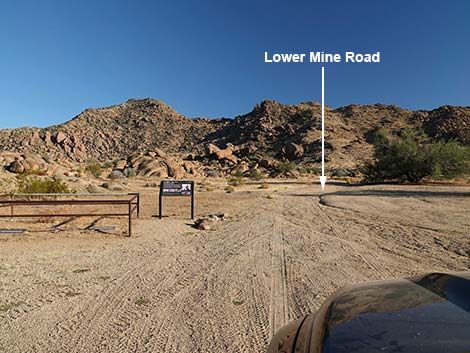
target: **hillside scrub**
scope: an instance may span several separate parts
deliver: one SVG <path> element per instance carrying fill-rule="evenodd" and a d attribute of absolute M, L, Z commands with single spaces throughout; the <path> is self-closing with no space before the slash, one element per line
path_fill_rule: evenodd
<path fill-rule="evenodd" d="M 374 156 L 373 161 L 366 164 L 364 168 L 365 181 L 370 182 L 378 182 L 391 181 L 416 183 L 427 177 L 439 179 L 451 179 L 465 175 L 470 172 L 470 151 L 469 147 L 463 146 L 457 142 L 452 140 L 447 142 L 440 141 L 432 143 L 428 141 L 426 135 L 412 130 L 406 130 L 399 136 L 390 136 L 383 130 L 378 130 L 373 141 L 374 149 Z"/>
<path fill-rule="evenodd" d="M 49 178 L 45 179 L 42 179 L 38 177 L 25 177 L 23 176 L 18 178 L 18 187 L 17 192 L 26 194 L 43 193 L 71 193 L 71 191 L 66 183 L 57 179 L 53 179 Z"/>
<path fill-rule="evenodd" d="M 261 180 L 264 176 L 262 172 L 261 171 L 257 169 L 252 169 L 248 175 L 248 177 L 251 179 L 253 179 L 257 181 Z"/>
<path fill-rule="evenodd" d="M 227 178 L 228 185 L 233 186 L 239 186 L 243 184 L 244 184 L 244 178 L 241 176 L 231 176 Z"/>
<path fill-rule="evenodd" d="M 94 160 L 89 160 L 86 167 L 86 171 L 90 173 L 93 176 L 97 178 L 99 178 L 101 175 L 103 171 L 103 167 L 98 162 Z"/>
<path fill-rule="evenodd" d="M 294 171 L 297 167 L 296 163 L 295 163 L 291 161 L 283 161 L 281 162 L 280 162 L 276 169 L 277 173 L 280 175 L 285 175 Z"/>

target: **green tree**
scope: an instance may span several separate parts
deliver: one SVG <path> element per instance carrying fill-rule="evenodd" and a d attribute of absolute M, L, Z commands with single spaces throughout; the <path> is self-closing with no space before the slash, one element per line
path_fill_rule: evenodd
<path fill-rule="evenodd" d="M 409 182 L 416 183 L 426 177 L 434 176 L 432 177 L 452 178 L 468 173 L 469 169 L 469 156 L 468 147 L 461 146 L 456 141 L 444 142 L 430 143 L 424 134 L 411 130 L 407 130 L 397 137 L 391 137 L 383 130 L 378 130 L 374 140 L 374 157 L 373 161 L 367 164 L 364 169 L 365 179 L 372 182 L 389 181 Z"/>

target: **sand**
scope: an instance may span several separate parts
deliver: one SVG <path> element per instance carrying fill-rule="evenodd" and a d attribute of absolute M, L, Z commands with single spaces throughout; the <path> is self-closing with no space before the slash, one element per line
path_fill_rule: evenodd
<path fill-rule="evenodd" d="M 269 181 L 270 188 L 262 191 L 255 182 L 238 188 L 232 193 L 226 193 L 221 189 L 197 192 L 196 213 L 226 212 L 229 217 L 213 230 L 201 231 L 192 228 L 191 223 L 185 216 L 189 211 L 187 199 L 169 200 L 165 207 L 169 216 L 161 220 L 151 216 L 156 214 L 156 189 L 136 187 L 143 195 L 142 217 L 134 222 L 135 236 L 125 238 L 126 220 L 100 220 L 104 224 L 118 225 L 117 230 L 106 234 L 85 230 L 85 225 L 94 219 L 75 220 L 63 226 L 61 231 L 50 232 L 48 223 L 26 223 L 20 225 L 36 229 L 24 235 L 0 235 L 0 352 L 264 352 L 273 333 L 286 323 L 318 309 L 326 297 L 342 285 L 374 280 L 405 277 L 433 271 L 470 271 L 470 188 L 453 186 L 351 186 L 345 184 L 329 185 L 323 194 L 318 184 L 293 181 Z M 2 220 L 2 228 L 12 224 Z"/>

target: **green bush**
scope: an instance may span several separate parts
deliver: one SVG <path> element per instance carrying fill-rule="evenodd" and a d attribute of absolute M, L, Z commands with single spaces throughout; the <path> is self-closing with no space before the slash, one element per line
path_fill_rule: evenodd
<path fill-rule="evenodd" d="M 321 172 L 321 167 L 315 166 L 310 166 L 306 165 L 308 166 L 301 166 L 297 167 L 297 169 L 300 173 L 305 174 L 320 174 Z"/>
<path fill-rule="evenodd" d="M 462 176 L 470 173 L 470 148 L 462 146 L 454 140 L 449 142 L 440 142 L 433 144 L 431 154 L 432 154 L 433 170 L 433 177 L 436 178 L 450 179 Z"/>
<path fill-rule="evenodd" d="M 296 169 L 296 165 L 294 162 L 288 161 L 283 161 L 282 163 L 281 161 L 277 167 L 277 172 L 282 175 L 288 174 Z"/>
<path fill-rule="evenodd" d="M 252 169 L 254 170 L 251 170 L 248 176 L 250 176 L 248 177 L 257 181 L 261 180 L 263 178 L 263 174 L 260 170 L 256 169 Z"/>
<path fill-rule="evenodd" d="M 244 180 L 242 176 L 232 176 L 227 179 L 229 185 L 234 186 L 238 186 L 244 184 Z"/>
<path fill-rule="evenodd" d="M 405 131 L 400 137 L 391 137 L 383 130 L 378 130 L 373 141 L 374 147 L 374 160 L 364 166 L 364 173 L 366 181 L 373 182 L 392 181 L 417 183 L 425 177 L 448 178 L 453 178 L 465 174 L 469 172 L 469 152 L 468 147 L 460 146 L 456 141 L 431 143 L 427 140 L 425 135 L 411 130 Z"/>
<path fill-rule="evenodd" d="M 243 178 L 244 174 L 242 171 L 238 170 L 239 171 L 235 171 L 232 175 L 237 178 Z"/>
<path fill-rule="evenodd" d="M 71 192 L 67 184 L 59 180 L 49 178 L 43 179 L 36 177 L 18 177 L 18 193 L 24 193 L 28 194 L 35 193 L 71 193 Z"/>
<path fill-rule="evenodd" d="M 116 164 L 112 161 L 108 161 L 106 162 L 101 166 L 106 169 L 113 168 L 113 166 Z"/>
<path fill-rule="evenodd" d="M 101 175 L 103 171 L 103 169 L 101 165 L 96 161 L 92 160 L 87 163 L 86 170 L 88 172 L 93 176 L 97 178 L 99 178 Z"/>
<path fill-rule="evenodd" d="M 137 176 L 137 171 L 135 169 L 131 168 L 127 168 L 125 171 L 125 175 L 129 178 L 132 178 Z"/>

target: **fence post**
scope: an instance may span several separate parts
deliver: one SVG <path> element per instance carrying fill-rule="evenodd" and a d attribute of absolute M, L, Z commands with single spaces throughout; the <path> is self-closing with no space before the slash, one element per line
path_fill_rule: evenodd
<path fill-rule="evenodd" d="M 137 196 L 137 218 L 141 217 L 140 216 L 140 193 L 138 193 Z"/>
<path fill-rule="evenodd" d="M 195 189 L 194 191 L 195 185 L 194 181 L 191 181 L 191 219 L 194 219 L 194 199 Z"/>
<path fill-rule="evenodd" d="M 129 201 L 128 208 L 128 212 L 129 212 L 128 216 L 129 220 L 128 227 L 128 237 L 131 237 L 132 231 L 132 203 L 133 202 Z"/>
<path fill-rule="evenodd" d="M 162 180 L 160 184 L 159 197 L 159 219 L 162 219 L 163 212 L 162 211 L 163 203 L 162 199 L 163 193 L 163 182 Z"/>

